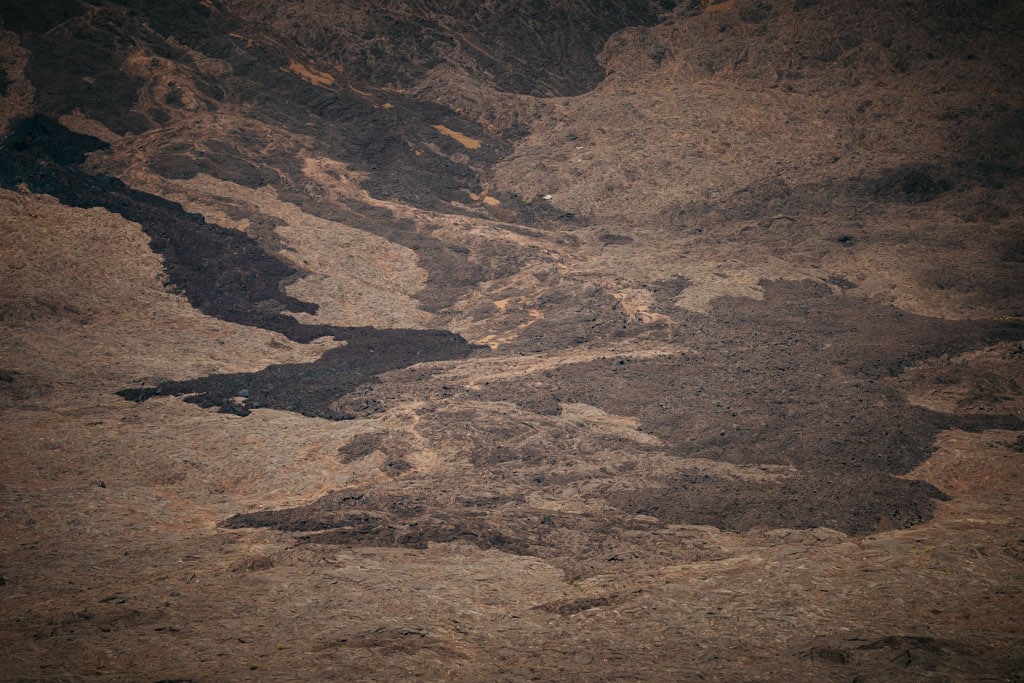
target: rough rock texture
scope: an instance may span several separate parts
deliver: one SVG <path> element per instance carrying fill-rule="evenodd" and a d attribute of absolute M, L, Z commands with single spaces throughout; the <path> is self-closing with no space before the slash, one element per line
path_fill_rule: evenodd
<path fill-rule="evenodd" d="M 10 680 L 698 680 L 1018 680 L 1024 670 L 1024 502 L 1024 222 L 1024 7 L 1016 2 L 691 1 L 407 2 L 65 0 L 40 4 L 13 0 L 0 5 L 0 519 L 0 668 Z"/>

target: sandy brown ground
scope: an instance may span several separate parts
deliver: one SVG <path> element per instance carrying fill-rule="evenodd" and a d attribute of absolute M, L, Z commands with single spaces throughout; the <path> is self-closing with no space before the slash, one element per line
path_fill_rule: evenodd
<path fill-rule="evenodd" d="M 158 284 L 158 263 L 135 226 L 99 210 L 64 209 L 51 200 L 4 192 L 4 282 L 37 295 L 29 302 L 7 298 L 3 355 L 17 361 L 4 391 L 5 663 L 8 672 L 36 679 L 89 677 L 216 680 L 284 678 L 395 679 L 601 679 L 756 678 L 767 680 L 865 676 L 874 680 L 919 680 L 930 675 L 970 681 L 986 673 L 1003 680 L 1020 665 L 1022 565 L 1019 434 L 1003 431 L 942 433 L 934 457 L 909 475 L 933 483 L 954 498 L 939 505 L 934 519 L 911 529 L 852 538 L 828 529 L 724 533 L 709 527 L 668 526 L 652 539 L 714 549 L 714 559 L 602 573 L 569 582 L 562 570 L 543 561 L 459 543 L 434 544 L 425 550 L 298 545 L 279 531 L 217 529 L 233 513 L 301 504 L 345 486 L 394 487 L 373 458 L 343 464 L 338 451 L 355 436 L 393 423 L 398 431 L 411 428 L 401 409 L 379 419 L 334 422 L 260 410 L 243 419 L 164 399 L 134 406 L 111 394 L 122 385 L 307 359 L 313 349 L 200 316 Z M 450 380 L 473 385 L 564 363 L 557 357 L 480 363 L 470 373 L 453 366 Z M 940 367 L 922 366 L 918 382 L 903 380 L 920 402 L 981 400 L 928 392 Z M 634 425 L 582 412 L 578 418 L 649 441 Z M 416 449 L 406 454 L 417 470 L 429 471 L 438 455 Z M 998 349 L 951 363 L 961 367 L 998 362 Z M 971 392 L 963 383 L 945 383 L 945 393 Z"/>
<path fill-rule="evenodd" d="M 176 82 L 184 104 L 165 127 L 120 134 L 82 111 L 62 117 L 64 126 L 111 142 L 85 165 L 247 235 L 304 273 L 286 292 L 321 308 L 294 316 L 306 324 L 452 330 L 483 347 L 465 359 L 413 364 L 336 398 L 321 417 L 264 407 L 241 416 L 203 408 L 173 395 L 126 402 L 117 391 L 316 361 L 344 338 L 299 343 L 279 333 L 202 314 L 165 281 L 164 265 L 141 226 L 103 208 L 74 208 L 21 187 L 0 190 L 0 680 L 710 680 L 1011 681 L 1024 679 L 1024 436 L 1024 358 L 1016 325 L 1024 312 L 1020 175 L 978 176 L 978 158 L 1007 164 L 1023 147 L 1012 114 L 1023 90 L 1004 70 L 1020 45 L 983 31 L 939 60 L 923 55 L 930 24 L 901 43 L 874 14 L 736 2 L 677 12 L 657 26 L 615 33 L 600 57 L 610 75 L 593 91 L 566 98 L 499 92 L 478 73 L 440 64 L 394 91 L 451 107 L 467 118 L 444 123 L 451 146 L 415 129 L 405 140 L 423 153 L 482 167 L 479 183 L 440 203 L 367 192 L 369 172 L 319 153 L 312 138 L 259 118 L 229 99 L 207 112 L 196 78 L 232 73 L 226 61 L 198 55 L 190 67 L 138 58 L 124 68 L 146 79 L 135 111 L 150 117 Z M 287 179 L 256 187 L 219 160 L 184 178 L 167 150 L 186 137 L 196 159 L 243 130 L 266 144 L 259 159 L 239 143 L 238 159 L 278 170 Z M 0 40 L 9 85 L 0 105 L 2 125 L 33 110 L 24 51 L 6 30 Z M 345 56 L 289 63 L 289 72 L 328 92 L 341 93 Z M 496 141 L 513 117 L 530 128 L 494 167 L 482 161 Z M 818 38 L 838 25 L 856 35 L 837 52 Z M 706 525 L 690 499 L 718 512 Z M 838 437 L 825 449 L 815 431 Z"/>

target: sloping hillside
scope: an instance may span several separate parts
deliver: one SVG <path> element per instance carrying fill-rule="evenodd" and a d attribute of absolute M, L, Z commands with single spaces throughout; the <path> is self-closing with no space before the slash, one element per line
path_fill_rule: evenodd
<path fill-rule="evenodd" d="M 1016 680 L 1024 669 L 1024 504 L 1021 499 L 1024 416 L 1024 4 L 997 0 L 660 2 L 648 0 L 322 2 L 56 0 L 0 7 L 0 402 L 3 455 L 0 668 L 13 680 L 408 680 Z"/>

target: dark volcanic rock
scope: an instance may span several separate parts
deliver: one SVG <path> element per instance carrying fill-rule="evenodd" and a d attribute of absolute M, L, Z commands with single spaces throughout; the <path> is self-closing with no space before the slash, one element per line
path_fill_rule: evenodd
<path fill-rule="evenodd" d="M 490 0 L 470 3 L 441 0 L 422 2 L 393 2 L 383 7 L 343 1 L 320 7 L 318 19 L 299 23 L 291 19 L 297 11 L 308 10 L 309 2 L 256 3 L 245 0 L 233 3 L 245 13 L 271 25 L 327 60 L 341 63 L 361 80 L 385 87 L 407 87 L 436 65 L 447 63 L 468 69 L 503 90 L 541 96 L 576 95 L 595 87 L 605 74 L 597 58 L 609 36 L 624 27 L 655 24 L 659 15 L 675 7 L 675 0 L 556 0 L 552 2 L 517 2 L 510 0 Z"/>
<path fill-rule="evenodd" d="M 244 416 L 256 408 L 270 408 L 295 412 L 311 417 L 343 419 L 351 416 L 338 410 L 331 404 L 358 385 L 373 381 L 377 374 L 422 362 L 463 358 L 475 349 L 460 336 L 446 331 L 360 328 L 334 328 L 334 333 L 346 343 L 329 351 L 313 363 L 275 365 L 258 372 L 217 375 L 177 382 L 166 382 L 151 388 L 123 390 L 117 393 L 126 399 L 140 402 L 159 395 L 188 395 L 185 401 L 205 407 L 217 407 L 220 411 Z"/>
<path fill-rule="evenodd" d="M 123 62 L 133 48 L 134 42 L 126 39 L 126 33 L 142 39 L 147 33 L 139 25 L 122 25 L 119 14 L 94 9 L 90 17 L 82 17 L 67 3 L 56 3 L 68 5 L 68 9 L 44 24 L 49 30 L 29 33 L 22 36 L 22 43 L 29 51 L 29 59 L 25 72 L 35 88 L 35 104 L 38 110 L 54 117 L 78 110 L 99 121 L 118 134 L 147 131 L 151 124 L 144 116 L 132 110 L 138 99 L 143 80 L 128 74 L 122 68 Z M 36 12 L 38 3 L 14 2 L 11 12 L 31 15 Z M 30 31 L 34 26 L 25 26 Z"/>
<path fill-rule="evenodd" d="M 754 482 L 707 475 L 680 475 L 638 490 L 610 495 L 610 500 L 628 512 L 654 515 L 666 521 L 706 524 L 738 530 L 761 526 L 832 527 L 852 533 L 910 526 L 930 517 L 934 500 L 944 497 L 935 487 L 893 477 L 906 474 L 930 456 L 935 436 L 943 429 L 1021 429 L 1024 422 L 1013 416 L 951 416 L 912 406 L 884 380 L 925 359 L 1024 337 L 1024 325 L 1016 321 L 947 321 L 912 315 L 893 308 L 833 295 L 824 284 L 806 283 L 766 283 L 766 300 L 722 299 L 709 316 L 676 314 L 685 321 L 691 353 L 646 359 L 616 358 L 564 365 L 547 371 L 536 381 L 495 382 L 471 395 L 478 400 L 513 401 L 529 411 L 557 415 L 563 404 L 583 403 L 639 419 L 642 429 L 660 438 L 671 455 L 723 461 L 739 465 L 771 464 L 793 467 L 793 474 L 775 482 Z"/>
<path fill-rule="evenodd" d="M 727 529 L 831 527 L 854 535 L 909 527 L 931 518 L 936 502 L 949 498 L 935 486 L 902 477 L 930 456 L 935 438 L 941 430 L 1021 429 L 1024 424 L 1018 417 L 999 415 L 946 415 L 910 405 L 887 380 L 924 359 L 1024 337 L 1024 325 L 1010 321 L 947 321 L 908 314 L 893 308 L 834 294 L 823 283 L 765 283 L 765 300 L 721 299 L 708 316 L 678 313 L 691 351 L 679 355 L 637 359 L 621 356 L 561 366 L 515 380 L 493 381 L 476 390 L 441 385 L 422 373 L 393 375 L 380 384 L 366 385 L 334 407 L 335 415 L 357 409 L 363 417 L 386 409 L 390 398 L 446 398 L 454 406 L 477 401 L 516 404 L 528 414 L 557 420 L 564 404 L 588 403 L 613 414 L 636 418 L 642 430 L 659 438 L 660 446 L 630 444 L 627 453 L 659 451 L 682 460 L 723 461 L 757 473 L 762 466 L 773 475 L 745 477 L 703 467 L 650 477 L 629 487 L 595 483 L 593 496 L 628 514 L 655 517 L 662 523 L 702 524 Z M 571 478 L 562 468 L 623 447 L 607 440 L 584 441 L 570 426 L 551 428 L 540 438 L 533 423 L 491 423 L 475 408 L 445 411 L 436 424 L 425 421 L 417 432 L 440 443 L 458 443 L 455 454 L 470 464 L 482 482 L 521 477 L 533 491 L 560 491 Z M 294 531 L 318 531 L 307 540 L 326 543 L 418 546 L 421 536 L 394 535 L 414 523 L 433 540 L 464 539 L 455 529 L 481 531 L 481 507 L 469 504 L 461 511 L 445 508 L 427 493 L 440 484 L 423 473 L 413 476 L 410 490 L 422 490 L 423 502 L 399 523 L 386 503 L 366 495 L 357 503 L 338 492 L 309 506 L 233 517 L 227 526 L 265 526 Z M 557 554 L 550 528 L 509 515 L 490 525 L 512 541 L 507 550 L 540 555 Z M 587 513 L 561 522 L 597 546 L 629 518 Z M 560 336 L 553 327 L 539 343 L 549 350 L 575 346 L 573 326 L 565 326 Z M 175 391 L 206 391 L 200 384 L 181 384 Z M 350 520 L 353 506 L 369 518 L 357 524 Z M 351 446 L 359 453 L 379 448 L 375 442 Z M 685 281 L 662 285 L 677 292 Z"/>
<path fill-rule="evenodd" d="M 77 0 L 48 0 L 44 2 L 35 2 L 12 0 L 7 0 L 0 7 L 0 17 L 3 21 L 4 28 L 19 33 L 41 34 L 70 19 L 81 15 L 85 11 L 82 3 Z"/>
<path fill-rule="evenodd" d="M 151 249 L 163 256 L 169 283 L 182 291 L 193 306 L 205 313 L 228 321 L 274 330 L 301 341 L 332 334 L 333 330 L 324 326 L 304 326 L 283 311 L 315 313 L 317 306 L 284 294 L 283 286 L 301 275 L 300 271 L 262 249 L 258 242 L 243 233 L 207 223 L 201 215 L 187 212 L 178 204 L 151 194 L 132 189 L 116 178 L 83 172 L 78 166 L 89 152 L 104 148 L 105 144 L 95 138 L 74 133 L 45 116 L 34 116 L 21 121 L 3 143 L 4 156 L 0 160 L 0 186 L 14 188 L 24 183 L 31 191 L 53 195 L 66 205 L 83 208 L 102 207 L 140 224 L 151 240 Z"/>
<path fill-rule="evenodd" d="M 398 92 L 368 94 L 359 83 L 314 84 L 288 68 L 301 49 L 273 37 L 263 38 L 264 26 L 251 26 L 228 11 L 212 11 L 200 2 L 132 0 L 100 4 L 81 15 L 75 2 L 49 20 L 29 21 L 35 6 L 23 0 L 15 0 L 2 8 L 29 54 L 26 75 L 34 87 L 36 111 L 55 119 L 78 110 L 119 134 L 139 133 L 162 125 L 180 114 L 181 104 L 172 92 L 160 102 L 141 102 L 145 81 L 126 65 L 128 59 L 164 59 L 176 65 L 208 100 L 201 107 L 242 107 L 253 118 L 315 141 L 317 154 L 340 160 L 367 174 L 366 187 L 373 194 L 433 208 L 450 208 L 450 202 L 480 190 L 479 171 L 508 152 L 510 146 L 477 124 L 440 105 L 420 102 Z M 186 178 L 204 172 L 252 187 L 279 182 L 279 171 L 290 172 L 302 164 L 288 151 L 266 156 L 266 141 L 252 139 L 232 151 L 209 144 L 198 157 L 170 150 L 151 159 L 152 167 L 172 178 Z M 434 127 L 443 126 L 482 141 L 479 148 L 466 148 Z M 196 66 L 194 55 L 216 60 L 223 72 L 215 78 Z"/>

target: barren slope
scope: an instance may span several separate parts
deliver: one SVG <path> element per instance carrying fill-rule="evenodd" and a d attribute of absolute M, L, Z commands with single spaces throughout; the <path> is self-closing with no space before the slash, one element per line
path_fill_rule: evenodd
<path fill-rule="evenodd" d="M 396 2 L 383 9 L 348 1 L 8 2 L 0 13 L 0 429 L 2 441 L 0 670 L 5 680 L 407 680 L 1019 680 L 1023 673 L 1024 485 L 1024 81 L 1024 8 L 1019 2 L 686 2 Z"/>

